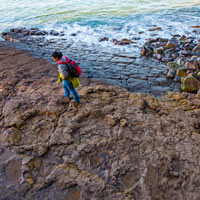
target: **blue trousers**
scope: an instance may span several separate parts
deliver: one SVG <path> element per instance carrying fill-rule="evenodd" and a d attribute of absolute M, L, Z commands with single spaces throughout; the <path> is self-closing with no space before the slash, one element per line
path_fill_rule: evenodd
<path fill-rule="evenodd" d="M 79 95 L 78 94 L 76 90 L 73 86 L 71 82 L 67 80 L 63 80 L 64 95 L 65 96 L 68 98 L 70 97 L 70 92 L 71 92 L 73 96 L 74 102 L 79 103 L 80 101 Z"/>

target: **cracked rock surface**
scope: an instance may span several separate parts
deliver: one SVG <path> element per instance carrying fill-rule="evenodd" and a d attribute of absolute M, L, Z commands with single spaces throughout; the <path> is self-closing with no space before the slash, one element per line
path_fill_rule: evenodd
<path fill-rule="evenodd" d="M 94 81 L 89 81 L 86 77 L 81 77 L 81 86 L 77 89 L 81 99 L 81 104 L 77 105 L 63 97 L 63 87 L 57 84 L 56 73 L 56 66 L 44 60 L 32 57 L 26 52 L 0 46 L 0 93 L 0 120 L 0 200 L 10 199 L 21 200 L 25 199 L 50 200 L 56 199 L 61 200 L 144 200 L 163 200 L 168 199 L 172 200 L 183 199 L 199 200 L 200 194 L 200 160 L 199 156 L 200 150 L 200 94 L 176 93 L 170 92 L 159 99 L 147 94 L 134 94 L 118 87 L 108 85 Z"/>

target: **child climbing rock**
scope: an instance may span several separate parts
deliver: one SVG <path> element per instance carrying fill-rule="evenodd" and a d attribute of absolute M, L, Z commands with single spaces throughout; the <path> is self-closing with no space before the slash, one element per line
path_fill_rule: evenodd
<path fill-rule="evenodd" d="M 65 96 L 68 98 L 70 98 L 70 93 L 72 93 L 74 102 L 77 103 L 81 102 L 80 101 L 80 99 L 75 87 L 79 86 L 80 84 L 78 77 L 79 77 L 81 73 L 81 69 L 80 68 L 76 63 L 75 61 L 71 60 L 67 57 L 62 55 L 62 53 L 60 52 L 56 52 L 56 51 L 52 53 L 52 57 L 54 61 L 58 63 L 58 67 L 59 77 L 60 81 L 63 81 L 64 95 Z"/>

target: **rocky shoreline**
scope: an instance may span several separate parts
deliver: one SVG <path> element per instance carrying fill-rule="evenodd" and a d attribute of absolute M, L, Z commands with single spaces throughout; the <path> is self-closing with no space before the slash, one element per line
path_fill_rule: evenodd
<path fill-rule="evenodd" d="M 57 49 L 77 60 L 81 65 L 86 76 L 93 79 L 99 79 L 110 84 L 119 86 L 125 88 L 131 92 L 142 92 L 151 94 L 157 97 L 161 95 L 165 94 L 169 91 L 181 91 L 197 93 L 200 87 L 200 40 L 198 37 L 194 37 L 182 35 L 175 35 L 170 39 L 163 38 L 147 39 L 146 43 L 141 47 L 140 58 L 135 52 L 129 54 L 120 52 L 113 49 L 104 49 L 104 52 L 100 49 L 93 48 L 82 45 L 76 47 L 73 46 L 73 42 L 66 38 L 64 31 L 59 32 L 54 30 L 48 31 L 40 30 L 36 28 L 17 28 L 9 30 L 11 32 L 3 32 L 2 37 L 4 40 L 26 45 L 25 49 L 31 47 L 31 51 L 44 58 L 50 61 L 50 55 L 52 50 Z M 102 37 L 99 41 L 99 43 L 109 41 L 117 46 L 121 46 L 135 44 L 137 47 L 137 40 L 140 38 L 134 38 L 135 40 L 126 39 L 118 40 L 114 38 L 110 39 L 106 37 Z M 154 27 L 148 31 L 162 31 L 161 27 Z M 192 26 L 198 30 L 199 26 Z M 71 36 L 76 37 L 76 32 Z M 158 60 L 158 62 L 154 61 L 151 58 Z M 88 49 L 85 52 L 84 48 Z M 67 52 L 66 49 L 70 49 Z"/>
<path fill-rule="evenodd" d="M 173 79 L 177 82 L 181 82 L 181 90 L 185 92 L 198 92 L 200 88 L 200 39 L 193 37 L 187 37 L 184 35 L 175 35 L 170 39 L 166 39 L 160 38 L 152 39 L 148 41 L 142 46 L 141 51 L 141 56 L 152 57 L 164 63 L 167 63 L 168 69 L 167 77 Z M 195 26 L 198 27 L 200 26 Z"/>
<path fill-rule="evenodd" d="M 118 49 L 113 47 L 102 48 L 102 46 L 94 45 L 87 46 L 87 44 L 76 45 L 71 39 L 67 38 L 63 32 L 57 32 L 53 30 L 48 32 L 37 29 L 32 29 L 20 28 L 18 29 L 11 29 L 10 32 L 2 33 L 2 37 L 6 40 L 11 42 L 14 47 L 18 47 L 25 50 L 31 49 L 31 53 L 52 62 L 50 55 L 52 51 L 57 50 L 61 51 L 72 59 L 76 60 L 80 64 L 83 69 L 84 75 L 91 79 L 97 80 L 101 80 L 109 84 L 118 86 L 126 89 L 131 92 L 138 93 L 147 93 L 158 97 L 170 91 L 175 91 L 173 92 L 181 91 L 180 84 L 166 77 L 168 67 L 164 64 L 152 59 L 141 58 L 138 52 L 138 43 L 139 38 L 135 38 L 134 40 L 124 39 L 120 40 L 103 37 L 99 40 L 99 44 L 108 40 L 116 46 L 133 45 L 131 53 L 126 53 Z M 76 33 L 74 33 L 72 37 L 76 38 Z"/>
<path fill-rule="evenodd" d="M 57 84 L 57 78 L 56 65 L 39 58 L 35 58 L 25 51 L 7 47 L 8 42 L 2 42 L 0 48 L 0 74 L 2 78 L 0 82 L 0 119 L 0 188 L 1 200 L 13 199 L 18 200 L 41 200 L 45 199 L 72 200 L 84 200 L 88 199 L 101 200 L 122 200 L 185 199 L 198 200 L 200 196 L 200 184 L 199 180 L 200 164 L 199 154 L 200 140 L 200 105 L 199 100 L 200 94 L 180 93 L 169 92 L 158 99 L 151 95 L 130 93 L 126 90 L 115 86 L 111 86 L 82 77 L 81 85 L 78 89 L 82 102 L 78 107 L 64 98 L 62 86 Z"/>

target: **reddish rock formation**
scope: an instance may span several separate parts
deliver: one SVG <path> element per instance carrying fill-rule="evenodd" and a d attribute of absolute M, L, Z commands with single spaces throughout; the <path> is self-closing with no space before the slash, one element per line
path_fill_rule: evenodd
<path fill-rule="evenodd" d="M 4 47 L 0 47 L 0 77 L 0 90 L 1 94 L 0 101 L 0 115 L 1 119 L 0 126 L 0 189 L 1 199 L 41 199 L 76 200 L 91 199 L 106 200 L 179 199 L 198 199 L 200 195 L 199 167 L 200 163 L 199 155 L 200 139 L 200 104 L 199 100 L 200 94 L 170 93 L 160 99 L 144 94 L 132 94 L 123 89 L 117 87 L 99 84 L 98 82 L 90 82 L 84 77 L 81 81 L 82 85 L 78 89 L 82 103 L 77 106 L 63 98 L 63 87 L 57 84 L 56 66 L 41 59 L 34 58 L 25 52 Z"/>

